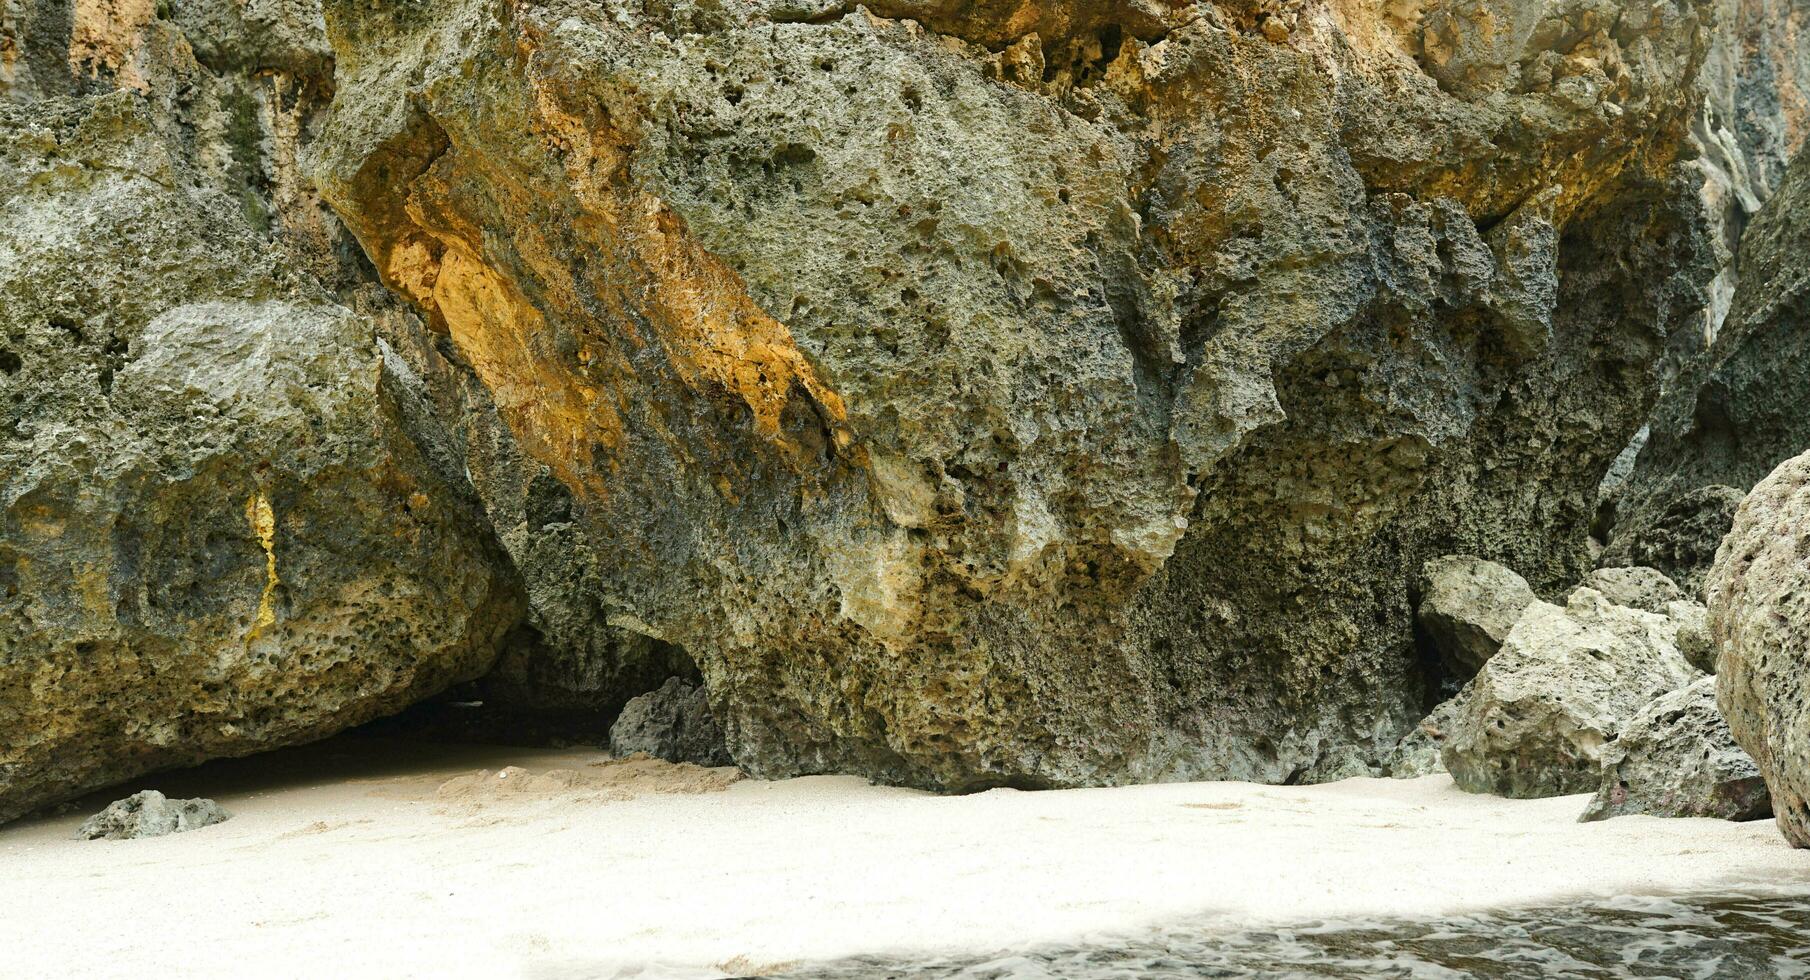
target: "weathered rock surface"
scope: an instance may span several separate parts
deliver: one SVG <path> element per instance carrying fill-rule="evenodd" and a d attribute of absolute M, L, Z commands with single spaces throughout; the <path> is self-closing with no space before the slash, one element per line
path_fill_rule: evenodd
<path fill-rule="evenodd" d="M 1752 490 L 1742 505 L 1706 585 L 1712 630 L 1719 650 L 1718 702 L 1737 742 L 1752 756 L 1766 780 L 1781 830 L 1795 846 L 1810 847 L 1810 663 L 1810 454 L 1789 460 Z"/>
<path fill-rule="evenodd" d="M 294 260 L 276 232 L 249 223 L 225 176 L 205 169 L 141 94 L 120 89 L 101 96 L 0 103 L 0 515 L 0 818 L 144 772 L 321 737 L 400 708 L 489 668 L 501 637 L 521 616 L 520 588 L 446 447 L 414 440 L 400 422 L 418 393 L 411 375 L 374 337 L 372 324 L 334 301 Z"/>
<path fill-rule="evenodd" d="M 1584 0 L 1512 6 L 1503 17 L 1452 7 L 1417 25 L 1364 6 L 1095 4 L 834 6 L 463 1 L 429 6 L 329 3 L 327 32 L 338 59 L 333 114 L 313 147 L 322 188 L 389 284 L 412 299 L 480 379 L 521 451 L 570 497 L 570 546 L 595 570 L 603 622 L 694 651 L 735 757 L 763 776 L 842 769 L 934 787 L 1068 784 L 1219 775 L 1282 781 L 1376 766 L 1422 710 L 1408 585 L 1427 558 L 1464 551 L 1507 561 L 1544 589 L 1581 577 L 1596 483 L 1643 419 L 1667 335 L 1699 314 L 1712 270 L 1697 177 L 1675 159 L 1695 110 L 1694 77 L 1708 49 L 1700 5 L 1666 2 L 1631 13 Z"/>
<path fill-rule="evenodd" d="M 1681 689 L 1701 676 L 1677 649 L 1677 625 L 1665 617 L 1612 603 L 1593 588 L 1581 587 L 1573 592 L 1563 608 L 1540 601 L 1529 607 L 1498 652 L 1463 691 L 1442 750 L 1443 761 L 1461 789 L 1518 798 L 1533 798 L 1596 791 L 1606 748 L 1655 698 Z"/>
<path fill-rule="evenodd" d="M 671 762 L 688 762 L 705 766 L 724 766 L 734 764 L 725 746 L 723 732 L 713 717 L 704 689 L 675 677 L 668 680 L 659 688 L 630 700 L 610 730 L 610 747 L 619 757 L 640 753 Z"/>
<path fill-rule="evenodd" d="M 133 94 L 198 193 L 222 204 L 280 251 L 287 274 L 323 285 L 334 299 L 372 321 L 377 334 L 420 381 L 420 404 L 404 406 L 403 427 L 419 442 L 435 444 L 455 475 L 486 483 L 484 502 L 491 523 L 524 580 L 530 617 L 506 642 L 496 665 L 469 693 L 489 706 L 483 731 L 515 739 L 527 731 L 601 737 L 624 701 L 675 674 L 696 674 L 682 650 L 610 624 L 590 553 L 572 547 L 568 499 L 547 492 L 546 468 L 521 456 L 489 397 L 450 348 L 394 296 L 376 284 L 362 256 L 298 167 L 333 91 L 333 60 L 317 0 L 176 0 L 160 4 L 70 4 L 64 0 L 13 0 L 0 5 L 0 97 L 20 101 L 118 91 Z"/>
<path fill-rule="evenodd" d="M 1389 760 L 1389 775 L 1394 778 L 1413 778 L 1447 771 L 1442 755 L 1444 742 L 1449 736 L 1461 705 L 1458 697 L 1443 702 L 1399 741 Z"/>
<path fill-rule="evenodd" d="M 1461 680 L 1468 680 L 1499 648 L 1525 609 L 1538 599 L 1525 579 L 1504 566 L 1470 556 L 1447 556 L 1428 562 L 1423 571 L 1427 586 L 1418 611 L 1419 623 L 1450 672 Z"/>
<path fill-rule="evenodd" d="M 1693 592 L 1700 586 L 1744 492 L 1786 459 L 1810 447 L 1810 400 L 1801 396 L 1810 386 L 1810 155 L 1801 155 L 1785 175 L 1777 192 L 1747 229 L 1739 252 L 1739 280 L 1725 324 L 1705 356 L 1689 363 L 1655 410 L 1651 436 L 1619 501 L 1613 535 L 1602 560 L 1607 564 L 1641 564 L 1656 567 Z"/>
<path fill-rule="evenodd" d="M 1706 607 L 1685 594 L 1678 585 L 1655 569 L 1642 567 L 1612 567 L 1593 570 L 1583 584 L 1600 592 L 1613 603 L 1668 617 L 1676 627 L 1678 649 L 1693 666 L 1706 673 L 1715 673 L 1715 649 L 1709 632 Z"/>
<path fill-rule="evenodd" d="M 522 578 L 529 609 L 527 622 L 506 641 L 494 667 L 483 678 L 458 690 L 459 698 L 484 702 L 482 712 L 456 726 L 467 737 L 520 740 L 606 738 L 610 724 L 630 697 L 658 688 L 669 676 L 695 678 L 698 670 L 681 648 L 611 623 L 620 613 L 602 588 L 608 576 L 579 534 L 586 512 L 544 464 L 525 456 L 489 394 L 444 336 L 434 333 L 416 316 L 373 286 L 359 291 L 360 309 L 371 312 L 381 336 L 422 381 L 426 398 L 420 412 L 406 420 L 407 427 L 450 445 L 468 480 L 480 491 L 488 520 Z"/>
<path fill-rule="evenodd" d="M 1702 75 L 1707 97 L 1699 132 L 1705 135 L 1711 163 L 1729 167 L 1733 193 L 1747 199 L 1742 203 L 1749 216 L 1782 185 L 1787 167 L 1810 133 L 1810 8 L 1802 0 L 1717 0 L 1714 6 L 1719 29 L 1714 34 Z"/>
<path fill-rule="evenodd" d="M 1655 569 L 1643 567 L 1612 567 L 1593 570 L 1584 580 L 1583 585 L 1601 593 L 1613 603 L 1665 616 L 1671 603 L 1687 599 L 1685 593 L 1670 579 Z"/>
<path fill-rule="evenodd" d="M 101 812 L 83 823 L 76 835 L 79 839 L 104 839 L 123 840 L 153 837 L 195 830 L 231 819 L 231 813 L 209 799 L 170 800 L 158 791 L 148 790 L 114 802 Z"/>
<path fill-rule="evenodd" d="M 1682 690 L 1663 695 L 1640 710 L 1603 752 L 1600 788 L 1580 819 L 1590 821 L 1632 814 L 1674 817 L 1710 817 L 1731 820 L 1757 820 L 1771 815 L 1770 799 L 1758 767 L 1737 743 L 1716 705 L 1716 678 L 1704 677 Z"/>

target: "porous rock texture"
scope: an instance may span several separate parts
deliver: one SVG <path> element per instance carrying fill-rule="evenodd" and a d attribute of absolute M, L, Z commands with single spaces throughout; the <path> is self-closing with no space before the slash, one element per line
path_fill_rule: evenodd
<path fill-rule="evenodd" d="M 1428 562 L 1422 571 L 1427 584 L 1417 613 L 1420 625 L 1451 673 L 1461 680 L 1469 680 L 1498 649 L 1526 608 L 1538 599 L 1525 579 L 1504 566 L 1470 556 L 1445 556 Z"/>
<path fill-rule="evenodd" d="M 1719 649 L 1718 704 L 1737 742 L 1753 757 L 1766 781 L 1780 828 L 1795 846 L 1810 847 L 1810 453 L 1789 460 L 1752 490 L 1738 512 L 1732 529 L 1708 578 L 1707 591 L 1712 631 Z"/>
<path fill-rule="evenodd" d="M 944 789 L 1224 776 L 1274 781 L 1374 770 L 1428 703 L 1412 640 L 1411 582 L 1427 558 L 1467 552 L 1506 562 L 1546 590 L 1582 576 L 1597 482 L 1645 417 L 1669 335 L 1699 317 L 1715 258 L 1699 169 L 1679 159 L 1697 109 L 1710 3 L 1501 0 L 1482 4 L 1041 2 L 1022 4 L 458 0 L 437 4 L 328 2 L 328 35 L 338 59 L 332 111 L 311 148 L 314 176 L 388 285 L 412 299 L 484 386 L 518 446 L 570 499 L 570 539 L 597 572 L 604 621 L 691 652 L 736 759 L 761 776 L 839 770 Z"/>
<path fill-rule="evenodd" d="M 628 702 L 610 729 L 610 747 L 619 757 L 641 753 L 670 762 L 688 762 L 704 766 L 727 766 L 733 763 L 726 748 L 722 731 L 712 715 L 703 687 L 675 678 L 668 679 L 659 689 L 638 696 Z"/>
<path fill-rule="evenodd" d="M 1462 702 L 1455 697 L 1441 703 L 1401 739 L 1388 759 L 1388 775 L 1394 778 L 1414 778 L 1424 775 L 1447 772 L 1443 757 L 1443 744 L 1450 734 Z"/>
<path fill-rule="evenodd" d="M 1693 666 L 1707 673 L 1715 673 L 1715 650 L 1708 626 L 1707 609 L 1703 604 L 1687 596 L 1678 585 L 1655 569 L 1640 567 L 1597 568 L 1588 575 L 1583 584 L 1600 592 L 1611 602 L 1665 616 L 1672 620 L 1677 630 L 1676 641 L 1680 651 Z"/>
<path fill-rule="evenodd" d="M 1640 709 L 1603 753 L 1600 787 L 1581 818 L 1584 822 L 1632 814 L 1672 817 L 1708 817 L 1732 820 L 1753 820 L 1771 816 L 1770 800 L 1763 778 L 1750 756 L 1737 743 L 1716 705 L 1716 678 L 1705 676 L 1684 689 L 1666 694 Z"/>
<path fill-rule="evenodd" d="M 1677 648 L 1677 625 L 1666 617 L 1613 603 L 1592 588 L 1579 587 L 1562 607 L 1538 601 L 1527 609 L 1499 651 L 1461 692 L 1441 755 L 1456 784 L 1464 790 L 1520 798 L 1536 798 L 1594 791 L 1599 787 L 1605 750 L 1645 706 L 1660 696 L 1683 688 L 1702 676 Z"/>
<path fill-rule="evenodd" d="M 1686 599 L 1685 593 L 1674 582 L 1655 569 L 1640 567 L 1612 567 L 1593 570 L 1582 584 L 1601 593 L 1613 603 L 1664 615 L 1671 603 Z"/>
<path fill-rule="evenodd" d="M 224 80 L 195 59 L 233 54 L 194 47 L 167 20 L 148 18 L 129 31 L 81 4 L 58 90 L 52 61 L 28 56 L 32 85 L 54 90 L 41 100 L 14 88 L 0 103 L 0 652 L 0 819 L 139 773 L 321 737 L 407 705 L 489 668 L 502 635 L 521 618 L 521 590 L 447 446 L 415 438 L 403 422 L 421 396 L 417 379 L 376 338 L 372 322 L 337 301 L 312 274 L 311 257 L 331 256 L 324 215 L 305 198 L 292 166 L 260 128 L 288 109 L 279 75 Z M 301 63 L 325 52 L 289 51 Z M 134 6 L 100 5 L 124 17 Z"/>
<path fill-rule="evenodd" d="M 1739 278 L 1727 319 L 1706 354 L 1693 360 L 1667 388 L 1651 422 L 1651 435 L 1617 504 L 1614 531 L 1602 560 L 1607 564 L 1641 564 L 1656 567 L 1693 592 L 1699 589 L 1744 492 L 1786 459 L 1810 448 L 1810 383 L 1810 153 L 1793 162 L 1774 195 L 1746 230 L 1739 253 Z"/>
<path fill-rule="evenodd" d="M 117 801 L 83 823 L 75 835 L 80 839 L 95 840 L 102 839 L 123 840 L 153 837 L 195 830 L 231 819 L 231 813 L 209 799 L 170 800 L 158 791 L 147 790 Z"/>

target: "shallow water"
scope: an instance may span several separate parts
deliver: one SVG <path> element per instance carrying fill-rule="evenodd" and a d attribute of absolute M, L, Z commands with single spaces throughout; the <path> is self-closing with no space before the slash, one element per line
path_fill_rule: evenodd
<path fill-rule="evenodd" d="M 774 977 L 838 980 L 893 978 L 964 978 L 994 980 L 1244 977 L 1538 978 L 1783 978 L 1810 977 L 1810 895 L 1767 897 L 1749 895 L 1706 898 L 1635 898 L 1416 921 L 1329 922 L 1265 930 L 1234 930 L 1208 923 L 1170 927 L 1145 935 L 1091 945 L 1035 947 L 993 956 L 916 961 L 861 957 L 803 967 Z"/>

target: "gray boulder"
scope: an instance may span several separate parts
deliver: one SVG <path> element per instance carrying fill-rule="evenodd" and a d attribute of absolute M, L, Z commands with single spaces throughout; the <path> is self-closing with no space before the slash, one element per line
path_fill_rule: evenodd
<path fill-rule="evenodd" d="M 1762 775 L 1750 756 L 1739 747 L 1716 705 L 1716 678 L 1704 677 L 1682 690 L 1663 695 L 1640 710 L 1602 754 L 1601 786 L 1582 817 L 1585 822 L 1632 814 L 1674 817 L 1712 817 L 1730 820 L 1760 819 L 1771 815 L 1771 803 Z"/>
<path fill-rule="evenodd" d="M 1664 612 L 1677 628 L 1677 644 L 1680 651 L 1693 666 L 1706 673 L 1713 674 L 1717 672 L 1717 650 L 1710 630 L 1707 606 L 1694 601 L 1682 600 L 1667 603 Z"/>
<path fill-rule="evenodd" d="M 121 840 L 153 837 L 196 830 L 231 818 L 231 813 L 210 799 L 170 800 L 158 791 L 146 790 L 115 802 L 83 823 L 75 836 L 79 839 L 106 839 Z"/>
<path fill-rule="evenodd" d="M 1530 799 L 1597 790 L 1605 749 L 1648 702 L 1687 685 L 1700 676 L 1677 648 L 1677 624 L 1666 617 L 1614 604 L 1594 589 L 1578 588 L 1563 608 L 1540 601 L 1529 607 L 1502 646 L 1459 696 L 1461 702 L 1442 750 L 1442 759 L 1461 789 Z"/>
<path fill-rule="evenodd" d="M 671 677 L 658 689 L 631 699 L 610 730 L 610 749 L 618 755 L 642 753 L 671 762 L 689 762 L 705 766 L 725 766 L 734 764 L 725 746 L 724 736 L 711 711 L 704 688 L 677 677 Z"/>
<path fill-rule="evenodd" d="M 1810 695 L 1810 546 L 1810 453 L 1789 460 L 1750 492 L 1708 578 L 1707 591 L 1712 633 L 1719 649 L 1718 703 L 1736 741 L 1750 753 L 1766 781 L 1781 830 L 1796 847 L 1810 847 Z"/>
<path fill-rule="evenodd" d="M 1590 573 L 1583 585 L 1598 590 L 1613 603 L 1668 617 L 1677 627 L 1677 647 L 1693 666 L 1707 673 L 1715 673 L 1715 653 L 1709 633 L 1706 607 L 1688 596 L 1677 584 L 1656 569 L 1636 566 L 1600 568 Z"/>
<path fill-rule="evenodd" d="M 1424 566 L 1425 592 L 1418 611 L 1420 624 L 1449 670 L 1464 680 L 1474 675 L 1499 649 L 1523 611 L 1537 600 L 1526 579 L 1500 564 L 1467 555 L 1455 555 L 1434 559 Z"/>

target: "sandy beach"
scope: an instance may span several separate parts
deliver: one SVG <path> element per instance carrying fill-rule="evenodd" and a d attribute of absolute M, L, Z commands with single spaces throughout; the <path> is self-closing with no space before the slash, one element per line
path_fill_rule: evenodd
<path fill-rule="evenodd" d="M 1789 850 L 1773 824 L 1634 818 L 1579 825 L 1585 797 L 1516 801 L 1462 794 L 1443 776 L 1404 781 L 1360 779 L 1306 788 L 1211 782 L 1036 793 L 1002 790 L 955 798 L 871 785 L 850 776 L 737 781 L 735 772 L 647 763 L 625 767 L 596 750 L 525 750 L 347 739 L 140 781 L 173 796 L 210 795 L 236 814 L 229 822 L 186 834 L 136 841 L 74 841 L 70 836 L 105 794 L 66 814 L 0 828 L 0 945 L 8 976 L 183 977 L 726 977 L 775 971 L 797 962 L 854 954 L 980 951 L 1041 941 L 1081 941 L 1185 918 L 1222 917 L 1241 924 L 1380 915 L 1418 916 L 1600 896 L 1810 886 L 1810 852 Z"/>

